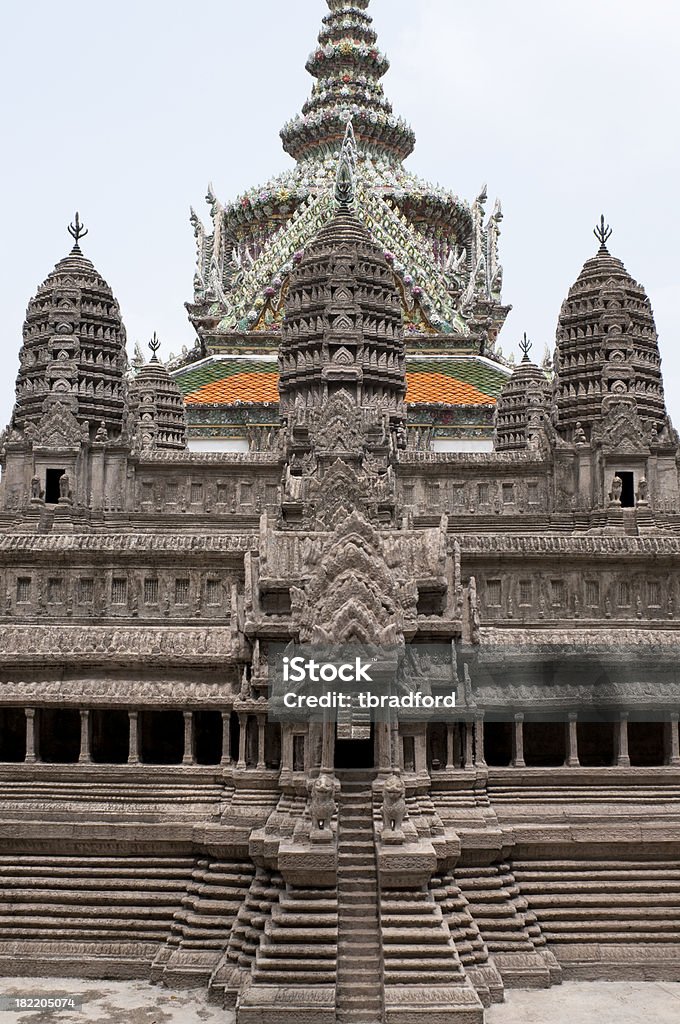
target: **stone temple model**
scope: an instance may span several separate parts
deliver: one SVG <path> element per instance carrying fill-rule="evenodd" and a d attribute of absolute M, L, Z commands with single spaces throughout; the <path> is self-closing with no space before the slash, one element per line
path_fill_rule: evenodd
<path fill-rule="evenodd" d="M 530 346 L 498 395 L 493 452 L 438 451 L 411 423 L 409 368 L 420 348 L 493 336 L 503 319 L 488 232 L 476 214 L 441 194 L 438 207 L 400 167 L 413 137 L 390 112 L 377 81 L 384 69 L 362 1 L 332 0 L 320 48 L 309 63 L 319 82 L 304 115 L 283 132 L 299 165 L 275 187 L 288 195 L 288 212 L 263 199 L 262 217 L 242 219 L 242 247 L 233 257 L 218 227 L 237 223 L 236 207 L 216 218 L 191 312 L 209 361 L 252 340 L 260 323 L 264 352 L 276 343 L 276 414 L 247 452 L 190 451 L 182 379 L 153 358 L 130 371 L 120 310 L 110 288 L 81 249 L 84 229 L 76 216 L 72 247 L 27 306 L 13 414 L 1 441 L 0 540 L 0 970 L 4 975 L 145 978 L 171 987 L 203 987 L 242 1024 L 452 1024 L 482 1024 L 486 1008 L 512 987 L 547 987 L 568 979 L 675 979 L 680 969 L 680 756 L 678 683 L 680 554 L 679 440 L 666 412 L 656 330 L 648 297 L 612 252 L 605 220 L 596 230 L 598 241 L 559 312 L 553 372 L 530 361 Z M 435 695 L 456 690 L 457 708 L 445 718 L 395 712 L 386 721 L 279 718 L 272 713 L 274 650 L 321 640 L 333 645 L 378 645 L 403 653 L 402 693 Z M 416 296 L 398 266 L 425 266 L 438 242 L 454 261 Z M 264 306 L 252 299 L 273 266 L 271 239 L 290 268 Z M 348 120 L 341 102 L 346 86 L 365 98 Z M 242 254 L 260 244 L 252 266 Z"/>

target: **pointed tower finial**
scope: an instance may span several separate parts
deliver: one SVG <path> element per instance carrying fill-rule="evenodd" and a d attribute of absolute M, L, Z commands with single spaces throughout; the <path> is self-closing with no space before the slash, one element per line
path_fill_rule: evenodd
<path fill-rule="evenodd" d="M 75 223 L 68 226 L 68 230 L 74 241 L 73 252 L 81 253 L 81 250 L 79 244 L 80 239 L 88 234 L 88 229 L 86 229 L 80 220 L 78 211 L 75 212 Z"/>
<path fill-rule="evenodd" d="M 533 346 L 532 342 L 528 338 L 526 332 L 524 332 L 523 337 L 519 344 L 520 351 L 523 353 L 523 357 L 522 362 L 525 363 L 530 362 L 530 353 Z"/>
<path fill-rule="evenodd" d="M 594 229 L 594 234 L 600 243 L 600 252 L 608 252 L 606 244 L 613 232 L 611 228 L 606 222 L 605 216 L 601 216 L 600 224 Z"/>
<path fill-rule="evenodd" d="M 354 204 L 356 180 L 357 156 L 356 142 L 351 118 L 347 123 L 346 131 L 339 158 L 336 180 L 335 193 L 335 199 L 341 209 L 347 210 Z"/>
<path fill-rule="evenodd" d="M 158 362 L 157 353 L 161 346 L 161 344 L 157 337 L 155 330 L 153 336 L 153 337 L 148 346 L 152 353 L 152 357 L 150 362 Z"/>

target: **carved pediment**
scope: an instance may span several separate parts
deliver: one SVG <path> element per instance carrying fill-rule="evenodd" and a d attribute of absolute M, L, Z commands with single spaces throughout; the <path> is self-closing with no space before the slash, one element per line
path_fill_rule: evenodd
<path fill-rule="evenodd" d="M 611 405 L 607 411 L 607 418 L 594 426 L 592 436 L 593 442 L 599 444 L 610 451 L 622 454 L 643 454 L 649 452 L 648 441 L 643 424 L 634 406 L 628 403 L 622 404 Z"/>
<path fill-rule="evenodd" d="M 44 447 L 57 448 L 75 446 L 80 446 L 83 435 L 83 429 L 71 411 L 60 403 L 56 403 L 49 410 L 45 412 L 35 428 L 32 439 L 34 444 Z"/>

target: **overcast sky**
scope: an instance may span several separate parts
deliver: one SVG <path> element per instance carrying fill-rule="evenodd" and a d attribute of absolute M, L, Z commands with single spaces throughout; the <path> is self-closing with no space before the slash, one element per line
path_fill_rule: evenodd
<path fill-rule="evenodd" d="M 9 420 L 24 312 L 30 296 L 71 245 L 65 228 L 77 207 L 91 232 L 82 246 L 119 297 L 131 347 L 158 332 L 166 355 L 194 342 L 183 304 L 192 297 L 194 241 L 187 214 L 192 203 L 203 216 L 207 182 L 224 201 L 289 166 L 277 135 L 282 124 L 299 110 L 313 82 L 303 68 L 328 8 L 324 0 L 115 0 L 17 0 L 3 3 L 0 36 L 0 106 L 2 238 L 0 249 L 0 308 L 2 319 L 0 421 Z M 387 95 L 416 131 L 417 147 L 407 166 L 469 200 L 488 182 L 490 201 L 500 195 L 505 215 L 500 250 L 505 269 L 504 299 L 515 307 L 500 338 L 507 353 L 527 330 L 539 359 L 547 343 L 552 350 L 559 307 L 585 260 L 597 250 L 591 231 L 602 211 L 616 230 L 609 247 L 648 290 L 657 316 L 669 409 L 680 427 L 680 287 L 678 269 L 680 146 L 678 135 L 680 3 L 668 0 L 373 0 L 370 11 L 392 67 L 384 82 Z"/>

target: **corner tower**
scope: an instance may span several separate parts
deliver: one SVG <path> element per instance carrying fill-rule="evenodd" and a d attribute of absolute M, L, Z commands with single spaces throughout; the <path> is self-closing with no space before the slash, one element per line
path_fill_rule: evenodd
<path fill-rule="evenodd" d="M 594 427 L 605 419 L 613 406 L 628 405 L 636 410 L 639 418 L 660 430 L 667 424 L 658 340 L 651 304 L 642 286 L 633 279 L 619 259 L 611 255 L 607 246 L 611 231 L 602 217 L 600 226 L 594 231 L 601 245 L 595 256 L 587 261 L 562 307 L 558 323 L 554 391 L 556 427 L 565 439 L 572 440 L 579 423 L 589 439 Z"/>
<path fill-rule="evenodd" d="M 120 437 L 123 429 L 127 405 L 125 376 L 127 371 L 126 336 L 118 304 L 111 289 L 82 251 L 79 243 L 86 233 L 77 214 L 69 230 L 74 240 L 72 251 L 57 264 L 28 305 L 24 327 L 12 427 L 20 431 L 38 424 L 44 413 L 57 404 L 69 410 L 92 439 L 103 423 L 110 438 Z"/>

